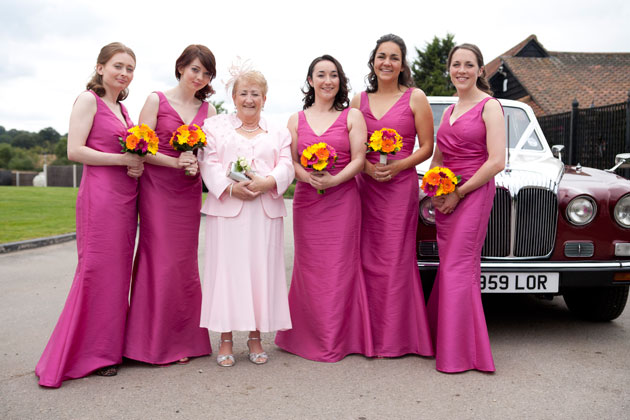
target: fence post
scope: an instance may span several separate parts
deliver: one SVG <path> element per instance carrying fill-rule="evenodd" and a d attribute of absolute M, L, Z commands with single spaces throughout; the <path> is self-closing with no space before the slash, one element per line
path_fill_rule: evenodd
<path fill-rule="evenodd" d="M 76 188 L 77 186 L 77 181 L 76 164 L 74 164 L 72 165 L 73 171 L 72 169 L 73 175 L 73 188 Z"/>
<path fill-rule="evenodd" d="M 578 114 L 578 110 L 579 102 L 575 98 L 572 103 L 571 115 L 570 120 L 570 134 L 569 143 L 568 160 L 568 164 L 573 165 L 577 164 L 576 160 L 577 150 L 577 134 Z"/>

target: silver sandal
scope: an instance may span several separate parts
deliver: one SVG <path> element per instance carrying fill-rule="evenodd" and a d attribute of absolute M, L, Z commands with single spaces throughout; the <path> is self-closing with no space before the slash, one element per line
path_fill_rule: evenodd
<path fill-rule="evenodd" d="M 218 355 L 217 356 L 217 364 L 222 367 L 230 367 L 234 366 L 235 362 L 235 358 L 234 358 L 233 354 L 222 355 L 220 354 Z M 234 341 L 230 340 L 222 340 L 221 338 L 220 343 L 227 342 L 231 343 Z M 224 363 L 225 361 L 229 361 L 231 363 Z"/>
<path fill-rule="evenodd" d="M 250 348 L 249 345 L 249 341 L 254 340 L 262 341 L 260 337 L 248 337 L 247 343 L 248 351 L 249 349 L 248 357 L 251 362 L 255 364 L 260 365 L 264 364 L 268 362 L 268 356 L 266 352 L 264 351 L 260 353 L 252 353 Z"/>

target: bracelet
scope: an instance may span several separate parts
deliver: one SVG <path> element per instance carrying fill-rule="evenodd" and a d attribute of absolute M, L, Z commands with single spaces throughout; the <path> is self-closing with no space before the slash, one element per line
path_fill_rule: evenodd
<path fill-rule="evenodd" d="M 455 191 L 460 200 L 464 198 L 465 196 L 465 194 L 461 193 L 457 187 L 456 186 Z"/>
<path fill-rule="evenodd" d="M 232 193 L 233 185 L 235 184 L 230 184 L 229 192 L 229 196 L 232 197 Z"/>

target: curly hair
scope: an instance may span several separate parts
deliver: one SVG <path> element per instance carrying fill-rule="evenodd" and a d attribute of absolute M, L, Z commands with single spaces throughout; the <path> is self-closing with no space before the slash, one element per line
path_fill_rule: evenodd
<path fill-rule="evenodd" d="M 478 66 L 483 69 L 481 75 L 477 79 L 476 83 L 476 87 L 482 91 L 490 95 L 493 95 L 493 92 L 486 78 L 486 74 L 483 57 L 481 51 L 476 45 L 468 43 L 464 43 L 456 46 L 452 48 L 448 55 L 447 64 L 447 69 L 450 69 L 453 54 L 460 49 L 464 49 L 470 51 L 475 55 L 477 62 Z"/>
<path fill-rule="evenodd" d="M 310 85 L 309 80 L 313 78 L 314 67 L 320 62 L 325 61 L 331 62 L 335 65 L 339 79 L 339 89 L 334 99 L 333 108 L 339 111 L 343 110 L 349 106 L 349 93 L 348 80 L 339 61 L 330 55 L 326 54 L 314 59 L 309 66 L 305 83 L 302 93 L 304 94 L 303 101 L 304 102 L 303 109 L 306 109 L 313 105 L 315 98 L 315 94 L 314 87 Z"/>
<path fill-rule="evenodd" d="M 135 63 L 136 57 L 134 53 L 130 48 L 119 42 L 113 42 L 106 45 L 101 49 L 97 59 L 97 65 L 105 65 L 116 53 L 125 53 L 131 56 Z M 91 78 L 87 84 L 86 89 L 94 91 L 99 97 L 103 97 L 106 93 L 102 76 L 95 70 Z M 125 99 L 129 92 L 127 87 L 118 95 L 117 101 L 119 102 Z"/>
<path fill-rule="evenodd" d="M 200 100 L 203 101 L 207 100 L 215 92 L 210 83 L 216 76 L 216 60 L 211 50 L 203 45 L 195 44 L 191 44 L 183 51 L 176 61 L 175 66 L 175 75 L 177 80 L 180 81 L 181 74 L 179 69 L 183 69 L 191 63 L 197 58 L 210 74 L 211 78 L 209 83 L 201 89 L 195 92 L 195 97 Z"/>
<path fill-rule="evenodd" d="M 394 42 L 401 49 L 401 59 L 402 67 L 398 79 L 399 86 L 412 87 L 414 84 L 411 73 L 411 70 L 406 58 L 407 54 L 407 50 L 406 45 L 402 38 L 393 34 L 387 34 L 382 36 L 377 40 L 375 48 L 372 51 L 369 58 L 368 65 L 370 72 L 366 77 L 367 91 L 369 93 L 375 93 L 378 89 L 378 80 L 374 68 L 374 63 L 377 51 L 381 44 L 388 42 Z"/>

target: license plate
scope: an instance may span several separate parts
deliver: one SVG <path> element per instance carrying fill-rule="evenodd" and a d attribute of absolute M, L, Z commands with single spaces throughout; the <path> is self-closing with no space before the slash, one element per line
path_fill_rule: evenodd
<path fill-rule="evenodd" d="M 529 273 L 523 272 L 493 273 L 485 272 L 481 274 L 480 284 L 482 293 L 556 293 L 559 289 L 559 273 Z"/>

